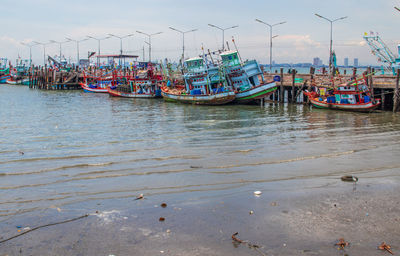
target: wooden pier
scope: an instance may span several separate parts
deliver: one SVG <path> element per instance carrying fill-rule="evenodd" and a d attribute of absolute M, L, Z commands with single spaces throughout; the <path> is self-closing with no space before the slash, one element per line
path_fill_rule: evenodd
<path fill-rule="evenodd" d="M 268 81 L 272 81 L 274 77 L 279 76 L 279 81 L 276 82 L 279 86 L 276 92 L 269 97 L 269 100 L 284 103 L 282 102 L 295 103 L 308 103 L 307 98 L 302 92 L 306 89 L 310 90 L 311 85 L 319 85 L 323 81 L 328 83 L 331 79 L 329 74 L 315 74 L 315 68 L 310 68 L 310 74 L 298 74 L 296 70 L 292 69 L 289 73 L 284 73 L 281 67 L 280 72 L 272 73 L 264 73 L 264 78 Z M 371 92 L 374 97 L 381 99 L 381 110 L 391 110 L 394 112 L 400 111 L 399 70 L 398 70 L 396 75 L 372 75 L 367 77 L 367 86 L 371 87 Z M 353 69 L 352 74 L 342 74 L 335 76 L 335 84 L 345 83 L 355 77 L 359 77 L 359 74 L 356 75 L 358 69 Z M 368 67 L 366 73 L 374 72 L 374 70 Z"/>
<path fill-rule="evenodd" d="M 36 67 L 34 66 L 29 73 L 29 87 L 31 88 L 49 90 L 76 90 L 81 89 L 80 83 L 83 79 L 82 71 L 78 68 L 73 68 L 69 70 L 59 70 L 52 68 L 48 68 L 47 66 L 43 67 Z"/>

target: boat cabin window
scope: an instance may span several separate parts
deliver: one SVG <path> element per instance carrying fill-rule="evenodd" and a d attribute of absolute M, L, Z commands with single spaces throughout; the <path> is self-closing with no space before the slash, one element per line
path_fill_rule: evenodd
<path fill-rule="evenodd" d="M 221 56 L 223 62 L 228 65 L 236 65 L 240 64 L 237 54 L 233 54 L 229 55 L 225 55 Z"/>
<path fill-rule="evenodd" d="M 202 60 L 192 60 L 194 61 L 190 61 L 186 62 L 186 64 L 187 68 L 191 69 L 201 67 L 202 65 Z"/>

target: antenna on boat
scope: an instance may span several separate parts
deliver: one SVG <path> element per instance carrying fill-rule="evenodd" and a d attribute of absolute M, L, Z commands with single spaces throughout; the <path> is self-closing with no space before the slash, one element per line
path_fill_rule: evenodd
<path fill-rule="evenodd" d="M 230 52 L 230 49 L 228 41 L 226 41 L 227 48 Z"/>
<path fill-rule="evenodd" d="M 214 64 L 214 59 L 213 61 L 212 55 L 209 49 L 208 48 L 208 53 L 212 62 L 213 66 Z"/>
<path fill-rule="evenodd" d="M 238 50 L 233 36 L 232 37 L 232 41 L 236 50 L 238 55 L 241 62 L 242 63 L 243 63 L 242 59 Z"/>

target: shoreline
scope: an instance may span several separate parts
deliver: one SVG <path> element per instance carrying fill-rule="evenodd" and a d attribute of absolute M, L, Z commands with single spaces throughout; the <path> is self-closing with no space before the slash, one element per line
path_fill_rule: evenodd
<path fill-rule="evenodd" d="M 95 203 L 100 209 L 87 218 L 34 231 L 0 245 L 0 255 L 230 255 L 260 255 L 260 253 L 243 244 L 239 244 L 232 241 L 231 235 L 239 231 L 238 238 L 260 246 L 259 250 L 268 255 L 378 255 L 377 246 L 383 241 L 392 246 L 393 251 L 396 255 L 400 241 L 400 219 L 397 215 L 400 210 L 400 201 L 396 196 L 400 191 L 399 182 L 387 182 L 391 178 L 377 179 L 360 179 L 353 191 L 353 183 L 337 182 L 331 185 L 296 191 L 269 191 L 265 188 L 260 198 L 252 194 L 253 184 L 238 192 L 193 200 L 176 200 L 180 198 L 168 195 L 146 197 L 142 200 L 122 199 L 112 206 L 108 203 Z M 39 218 L 41 223 L 47 223 L 65 219 L 77 213 L 63 209 L 59 211 L 53 210 L 53 215 Z M 14 219 L 1 224 L 3 239 L 16 234 Z M 339 250 L 334 245 L 341 237 L 351 244 L 343 250 Z M 32 214 L 25 222 L 37 220 Z M 168 205 L 164 208 L 160 206 L 164 201 Z M 159 221 L 162 216 L 166 221 Z"/>

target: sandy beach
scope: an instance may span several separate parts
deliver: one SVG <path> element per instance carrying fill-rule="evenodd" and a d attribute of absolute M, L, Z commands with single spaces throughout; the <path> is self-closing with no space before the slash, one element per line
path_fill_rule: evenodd
<path fill-rule="evenodd" d="M 125 207 L 121 209 L 102 209 L 102 203 L 91 203 L 99 208 L 91 212 L 89 217 L 72 222 L 36 230 L 0 245 L 0 255 L 183 255 L 347 255 L 386 255 L 376 248 L 383 241 L 392 246 L 393 253 L 397 252 L 400 241 L 400 201 L 397 196 L 400 191 L 398 184 L 387 179 L 383 182 L 374 179 L 366 181 L 361 179 L 355 187 L 350 183 L 334 181 L 334 185 L 309 190 L 291 191 L 283 193 L 265 190 L 258 198 L 250 189 L 245 193 L 198 200 L 176 200 L 169 203 L 168 196 L 150 196 L 140 200 L 124 199 Z M 78 213 L 65 212 L 61 208 L 48 210 L 48 216 L 31 216 L 21 221 L 26 224 L 37 221 L 31 227 L 67 219 Z M 2 240 L 18 233 L 15 223 L 2 224 Z M 234 242 L 231 237 L 235 232 L 239 233 L 236 237 L 259 247 L 257 250 L 244 244 Z M 334 245 L 341 237 L 350 244 L 343 250 Z M 167 204 L 165 208 L 161 207 L 162 202 Z M 115 203 L 121 206 L 121 200 Z"/>

